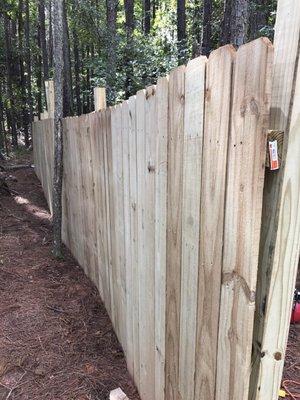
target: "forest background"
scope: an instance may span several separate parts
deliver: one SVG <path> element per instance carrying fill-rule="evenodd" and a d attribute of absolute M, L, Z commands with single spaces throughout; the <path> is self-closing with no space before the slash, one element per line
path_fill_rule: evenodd
<path fill-rule="evenodd" d="M 200 54 L 208 56 L 211 51 L 221 45 L 231 43 L 237 47 L 246 42 L 261 36 L 266 36 L 272 39 L 277 0 L 110 0 L 63 0 L 63 49 L 64 59 L 63 110 L 64 116 L 78 115 L 91 112 L 94 108 L 93 99 L 93 87 L 98 86 L 106 86 L 108 104 L 113 104 L 127 98 L 138 90 L 148 85 L 156 83 L 158 77 L 166 74 L 173 68 Z M 45 81 L 53 78 L 53 18 L 55 11 L 53 0 L 1 0 L 0 5 L 0 154 L 3 156 L 19 146 L 31 147 L 30 125 L 35 116 L 39 117 L 46 108 Z"/>

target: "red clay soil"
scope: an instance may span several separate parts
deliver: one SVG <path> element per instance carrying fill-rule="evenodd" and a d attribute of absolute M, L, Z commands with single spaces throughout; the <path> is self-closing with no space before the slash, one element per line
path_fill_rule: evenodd
<path fill-rule="evenodd" d="M 114 333 L 111 323 L 95 287 L 67 251 L 63 261 L 57 261 L 51 255 L 51 230 L 50 217 L 40 184 L 32 169 L 23 169 L 11 173 L 18 181 L 8 181 L 8 186 L 16 192 L 10 196 L 0 195 L 0 400 L 16 399 L 29 400 L 69 400 L 108 399 L 110 390 L 121 387 L 131 400 L 138 400 L 139 396 L 127 371 L 123 352 Z M 20 162 L 24 165 L 24 158 Z"/>

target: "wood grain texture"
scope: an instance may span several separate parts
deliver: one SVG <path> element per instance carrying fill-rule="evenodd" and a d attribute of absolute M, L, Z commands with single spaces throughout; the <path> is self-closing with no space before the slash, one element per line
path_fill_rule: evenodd
<path fill-rule="evenodd" d="M 166 350 L 166 390 L 165 394 L 167 399 L 171 400 L 175 400 L 179 399 L 179 389 L 178 385 L 179 371 L 179 349 L 180 331 L 181 277 L 182 215 L 182 186 L 183 164 L 183 155 L 184 121 L 185 67 L 181 66 L 171 72 L 169 79 L 169 99 L 168 168 L 167 221 L 167 253 L 166 276 Z"/>
<path fill-rule="evenodd" d="M 234 73 L 231 119 L 231 124 L 228 151 L 223 260 L 217 362 L 216 399 L 240 400 L 248 398 L 249 381 L 251 368 L 251 355 L 256 282 L 261 217 L 266 145 L 266 136 L 268 127 L 269 105 L 271 86 L 271 73 L 273 50 L 271 43 L 266 39 L 261 38 L 240 47 L 237 52 Z"/>
<path fill-rule="evenodd" d="M 106 88 L 104 87 L 94 87 L 93 93 L 94 95 L 94 105 L 95 111 L 99 111 L 105 109 L 106 107 Z"/>
<path fill-rule="evenodd" d="M 137 185 L 138 189 L 137 198 L 137 223 L 138 241 L 137 245 L 138 261 L 138 280 L 137 284 L 138 288 L 138 317 L 139 315 L 138 330 L 139 343 L 138 356 L 139 361 L 138 372 L 136 367 L 135 369 L 135 374 L 137 377 L 136 383 L 139 391 L 141 394 L 142 387 L 145 380 L 145 372 L 143 377 L 141 372 L 143 360 L 141 357 L 141 347 L 143 344 L 141 336 L 143 332 L 142 323 L 140 319 L 143 308 L 143 299 L 141 299 L 141 294 L 143 297 L 143 289 L 141 285 L 143 282 L 143 267 L 144 259 L 143 257 L 145 244 L 144 240 L 145 236 L 144 230 L 145 206 L 145 183 L 144 176 L 145 172 L 144 167 L 146 157 L 145 148 L 146 144 L 145 117 L 145 104 L 146 100 L 145 95 L 145 90 L 137 91 L 136 100 L 136 110 L 137 150 L 137 175 Z"/>
<path fill-rule="evenodd" d="M 113 231 L 112 242 L 112 261 L 114 310 L 114 315 L 116 330 L 119 339 L 123 346 L 126 347 L 126 278 L 124 250 L 124 227 L 123 180 L 123 160 L 122 137 L 122 105 L 111 108 L 111 136 L 112 142 L 111 146 L 112 152 L 112 197 L 111 195 L 113 212 L 112 217 L 112 227 Z"/>
<path fill-rule="evenodd" d="M 299 61 L 300 9 L 300 2 L 289 0 L 278 0 L 274 44 L 274 61 L 271 104 L 270 128 L 284 131 L 283 162 L 279 171 L 275 172 L 266 170 L 264 194 L 257 294 L 257 302 L 255 320 L 253 366 L 250 399 L 276 399 L 281 379 L 288 332 L 293 289 L 297 270 L 299 246 L 298 227 L 292 222 L 296 221 L 298 180 L 297 173 L 299 166 L 297 165 L 299 144 L 297 138 L 297 109 L 299 102 L 299 76 L 298 65 Z M 290 217 L 292 223 L 286 225 Z"/>
<path fill-rule="evenodd" d="M 181 398 L 188 400 L 194 400 L 195 359 L 197 310 L 198 286 L 198 272 L 200 217 L 200 204 L 202 155 L 204 111 L 205 76 L 206 57 L 200 57 L 188 62 L 185 72 L 185 93 L 184 116 L 183 165 L 182 223 L 181 282 L 180 327 L 179 352 L 179 391 Z"/>
<path fill-rule="evenodd" d="M 103 152 L 104 168 L 103 172 L 104 186 L 105 212 L 105 222 L 104 220 L 106 234 L 105 241 L 105 252 L 106 256 L 105 259 L 106 279 L 106 283 L 107 287 L 105 288 L 107 295 L 105 303 L 106 308 L 111 318 L 112 297 L 111 292 L 112 294 L 111 259 L 111 242 L 110 219 L 110 215 L 109 180 L 109 169 L 108 165 L 109 147 L 109 137 L 111 136 L 110 115 L 110 110 L 106 109 L 101 112 L 101 125 L 103 145 Z"/>
<path fill-rule="evenodd" d="M 195 371 L 195 399 L 204 398 L 208 400 L 215 400 L 215 381 L 217 356 L 218 320 L 220 297 L 222 262 L 223 236 L 225 201 L 225 189 L 228 141 L 229 137 L 230 111 L 230 102 L 232 85 L 231 81 L 235 51 L 229 44 L 212 52 L 208 60 L 206 70 L 206 87 L 202 169 L 201 190 L 200 226 L 199 255 L 199 274 L 197 290 L 198 296 L 196 300 L 197 308 L 197 317 Z"/>
<path fill-rule="evenodd" d="M 103 128 L 103 122 L 102 113 L 94 113 L 90 115 L 90 130 L 91 156 L 93 175 L 93 184 L 92 191 L 94 198 L 94 223 L 93 221 L 94 228 L 91 240 L 95 247 L 95 281 L 105 305 L 108 300 L 107 300 L 109 296 L 107 280 L 108 280 L 107 274 L 106 241 L 107 236 L 105 218 L 106 209 L 105 196 L 104 156 L 103 146 L 104 146 L 103 139 L 104 135 Z"/>
<path fill-rule="evenodd" d="M 106 191 L 106 197 L 108 204 L 108 209 L 107 222 L 109 234 L 108 241 L 110 280 L 110 297 L 111 305 L 110 316 L 112 321 L 115 327 L 116 319 L 115 292 L 114 288 L 115 276 L 115 233 L 114 228 L 115 222 L 114 199 L 114 194 L 115 192 L 113 182 L 114 182 L 113 171 L 114 171 L 113 166 L 113 128 L 112 115 L 115 110 L 111 107 L 105 111 L 106 129 L 106 155 L 107 159 L 106 163 L 107 167 L 107 173 L 106 180 L 108 184 Z"/>
<path fill-rule="evenodd" d="M 159 78 L 156 88 L 156 105 L 157 127 L 156 149 L 155 170 L 155 290 L 155 371 L 155 400 L 160 400 L 164 399 L 165 389 L 165 320 L 166 316 L 165 312 L 166 288 L 166 241 L 167 207 L 167 154 L 168 132 L 168 78 Z"/>
<path fill-rule="evenodd" d="M 141 258 L 139 264 L 140 287 L 139 310 L 140 376 L 140 394 L 145 399 L 152 399 L 155 386 L 155 318 L 154 310 L 155 308 L 154 297 L 155 261 L 155 223 L 154 219 L 155 215 L 155 165 L 157 125 L 155 103 L 155 87 L 153 86 L 146 89 L 144 93 L 145 97 L 141 97 L 142 106 L 145 111 L 144 115 L 137 126 L 139 130 L 138 135 L 138 143 L 141 143 L 141 153 L 138 159 L 138 181 L 139 195 L 138 206 L 140 210 L 141 221 L 139 221 L 141 235 L 139 237 L 140 249 L 142 249 Z M 140 96 L 136 101 L 140 101 Z"/>
<path fill-rule="evenodd" d="M 130 244 L 131 270 L 130 278 L 131 282 L 131 290 L 127 291 L 128 300 L 131 304 L 131 312 L 132 314 L 131 323 L 128 327 L 132 343 L 131 367 L 130 365 L 129 370 L 135 381 L 139 381 L 140 369 L 139 344 L 139 274 L 138 251 L 138 222 L 137 209 L 138 193 L 137 170 L 137 138 L 136 115 L 136 96 L 133 96 L 128 99 L 128 108 L 129 124 L 128 128 L 129 142 L 129 167 L 130 173 L 129 192 L 129 200 L 128 204 L 130 217 Z"/>
<path fill-rule="evenodd" d="M 202 57 L 172 71 L 169 78 L 160 78 L 156 86 L 149 87 L 119 105 L 97 112 L 64 120 L 65 132 L 64 212 L 63 229 L 65 242 L 80 264 L 97 285 L 127 359 L 128 366 L 143 400 L 245 400 L 248 393 L 260 222 L 269 100 L 272 50 L 269 42 L 260 39 L 240 48 L 237 53 L 229 45 L 214 51 L 208 61 Z M 50 120 L 35 122 L 33 129 L 34 156 L 37 170 L 48 202 L 51 207 L 53 156 L 53 127 Z M 286 237 L 298 239 L 298 227 L 288 219 L 297 218 L 298 197 L 288 183 L 297 179 L 291 162 L 282 204 L 285 208 L 280 215 L 281 232 L 277 237 L 283 249 Z M 296 260 L 298 248 L 286 246 L 286 259 L 280 259 L 278 249 L 274 256 L 279 274 L 284 271 L 285 288 L 292 285 L 294 275 L 285 273 L 289 259 Z M 276 96 L 282 98 L 285 111 L 294 86 L 287 82 L 285 90 L 278 87 Z M 275 311 L 270 308 L 271 323 L 278 324 L 279 346 L 284 342 L 285 316 L 280 322 L 274 319 Z M 298 158 L 297 125 L 296 107 L 291 118 L 294 127 L 292 157 Z M 284 291 L 279 301 L 284 315 L 288 315 L 289 296 Z M 291 71 L 295 71 L 296 61 L 291 57 L 286 75 L 280 68 L 282 78 L 287 81 Z M 278 370 L 271 364 L 265 364 L 268 369 L 280 372 L 279 362 Z M 274 293 L 280 289 L 274 276 Z M 262 382 L 272 379 L 265 372 Z M 290 50 L 295 53 L 296 47 L 291 45 Z M 270 335 L 265 344 L 274 338 Z"/>
<path fill-rule="evenodd" d="M 126 290 L 126 351 L 127 365 L 130 373 L 133 375 L 134 368 L 133 361 L 133 301 L 132 297 L 133 283 L 132 257 L 131 244 L 132 246 L 131 235 L 130 212 L 130 173 L 129 154 L 130 150 L 129 135 L 129 127 L 130 119 L 128 102 L 126 101 L 122 103 L 122 146 L 123 168 L 123 196 L 124 218 L 124 251 Z"/>

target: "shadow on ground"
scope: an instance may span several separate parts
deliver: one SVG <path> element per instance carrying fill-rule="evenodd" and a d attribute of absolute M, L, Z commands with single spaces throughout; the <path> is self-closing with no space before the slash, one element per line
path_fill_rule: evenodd
<path fill-rule="evenodd" d="M 61 400 L 108 399 L 109 390 L 121 387 L 131 400 L 139 400 L 136 389 L 127 371 L 123 352 L 113 331 L 111 323 L 95 287 L 67 251 L 65 261 L 54 260 L 51 255 L 51 227 L 50 218 L 40 184 L 32 169 L 26 169 L 13 172 L 18 181 L 8 183 L 17 194 L 13 196 L 0 196 L 0 399 Z"/>

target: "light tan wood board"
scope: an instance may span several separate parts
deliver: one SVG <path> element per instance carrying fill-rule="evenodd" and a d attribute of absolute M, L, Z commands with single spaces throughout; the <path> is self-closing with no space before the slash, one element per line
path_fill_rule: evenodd
<path fill-rule="evenodd" d="M 169 78 L 169 96 L 168 149 L 168 161 L 167 228 L 167 253 L 166 276 L 166 349 L 166 365 L 165 376 L 166 382 L 165 395 L 168 400 L 180 400 L 178 382 L 179 374 L 179 357 L 180 323 L 181 266 L 182 234 L 182 192 L 183 158 L 184 118 L 184 107 L 185 103 L 184 99 L 185 67 L 181 66 L 171 72 Z"/>
<path fill-rule="evenodd" d="M 185 89 L 184 120 L 183 157 L 182 219 L 181 284 L 179 357 L 178 377 L 180 397 L 188 400 L 194 399 L 195 366 L 196 350 L 197 303 L 198 293 L 198 270 L 200 219 L 200 203 L 203 135 L 205 80 L 206 57 L 198 57 L 188 63 L 185 72 Z"/>
<path fill-rule="evenodd" d="M 233 82 L 233 90 L 231 112 L 231 125 L 228 149 L 223 259 L 222 264 L 222 279 L 217 359 L 216 400 L 248 400 L 249 381 L 251 368 L 251 356 L 257 270 L 265 161 L 266 138 L 269 121 L 269 105 L 271 86 L 271 71 L 273 55 L 273 49 L 271 43 L 266 39 L 261 38 L 240 47 L 236 54 Z"/>

